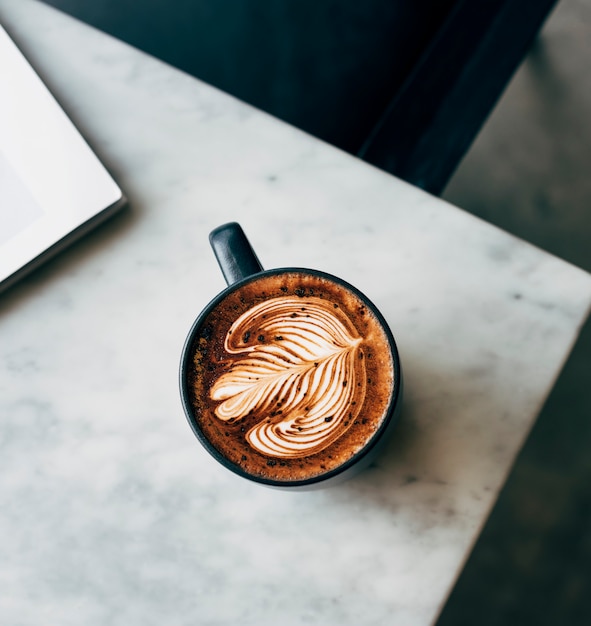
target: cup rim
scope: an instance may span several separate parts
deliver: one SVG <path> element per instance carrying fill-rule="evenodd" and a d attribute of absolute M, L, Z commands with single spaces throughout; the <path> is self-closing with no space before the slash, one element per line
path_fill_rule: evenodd
<path fill-rule="evenodd" d="M 192 324 L 185 340 L 182 350 L 179 371 L 179 381 L 181 398 L 185 416 L 193 432 L 204 448 L 220 463 L 227 469 L 244 478 L 259 484 L 287 489 L 291 489 L 315 486 L 341 476 L 359 464 L 378 445 L 387 429 L 393 425 L 399 413 L 398 408 L 402 384 L 402 373 L 397 345 L 389 325 L 379 310 L 371 300 L 357 288 L 346 281 L 332 274 L 319 270 L 300 267 L 284 267 L 265 270 L 248 276 L 229 285 L 214 297 L 203 309 Z M 218 304 L 230 294 L 245 285 L 264 277 L 284 273 L 297 273 L 313 275 L 333 281 L 349 290 L 368 306 L 382 327 L 387 338 L 393 363 L 394 376 L 393 388 L 384 418 L 379 426 L 361 449 L 339 466 L 325 472 L 304 479 L 292 480 L 280 480 L 268 478 L 249 473 L 239 465 L 231 461 L 212 444 L 199 427 L 193 411 L 187 373 L 191 365 L 195 337 L 204 320 Z"/>

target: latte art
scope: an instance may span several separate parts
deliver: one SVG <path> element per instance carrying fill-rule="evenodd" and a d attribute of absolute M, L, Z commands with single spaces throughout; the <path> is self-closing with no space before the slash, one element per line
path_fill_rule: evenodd
<path fill-rule="evenodd" d="M 227 353 L 235 358 L 230 361 L 226 371 L 217 378 L 210 391 L 211 400 L 219 402 L 215 409 L 215 417 L 225 422 L 232 423 L 254 415 L 258 423 L 244 434 L 251 447 L 264 455 L 280 458 L 295 458 L 312 455 L 324 449 L 345 432 L 358 415 L 366 394 L 366 377 L 362 340 L 339 307 L 318 297 L 285 296 L 273 298 L 252 307 L 236 320 L 227 333 L 224 346 Z"/>
<path fill-rule="evenodd" d="M 182 382 L 187 414 L 194 431 L 209 451 L 231 469 L 244 476 L 272 484 L 300 486 L 301 481 L 319 482 L 326 476 L 338 475 L 367 462 L 387 428 L 391 415 L 391 403 L 399 384 L 396 356 L 385 327 L 372 305 L 347 285 L 328 275 L 295 268 L 265 272 L 232 286 L 212 302 L 195 323 L 188 344 Z"/>

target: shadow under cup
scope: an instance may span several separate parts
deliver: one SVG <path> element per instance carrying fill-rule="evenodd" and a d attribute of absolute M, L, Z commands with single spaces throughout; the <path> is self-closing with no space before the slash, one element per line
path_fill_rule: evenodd
<path fill-rule="evenodd" d="M 185 414 L 195 435 L 213 457 L 232 472 L 261 484 L 293 491 L 328 486 L 350 477 L 369 465 L 396 425 L 402 402 L 402 374 L 396 345 L 389 327 L 376 307 L 356 288 L 335 276 L 312 269 L 286 268 L 263 271 L 239 224 L 231 223 L 214 230 L 209 238 L 229 286 L 210 302 L 192 325 L 182 352 L 180 371 L 181 396 Z M 312 342 L 300 341 L 303 330 L 316 323 Z M 318 344 L 329 356 L 316 359 L 314 349 Z M 323 336 L 324 329 L 336 335 Z"/>

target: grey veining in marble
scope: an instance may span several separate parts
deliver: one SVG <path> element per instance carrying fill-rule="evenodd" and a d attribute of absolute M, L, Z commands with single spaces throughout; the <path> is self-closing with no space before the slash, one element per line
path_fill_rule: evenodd
<path fill-rule="evenodd" d="M 421 192 L 124 45 L 31 0 L 0 0 L 0 18 L 125 190 L 131 209 L 0 298 L 0 624 L 264 624 L 425 625 L 434 621 L 524 439 L 552 385 L 586 315 L 591 299 L 589 275 L 439 200 Z M 381 309 L 397 337 L 406 377 L 405 409 L 397 434 L 374 466 L 348 483 L 323 491 L 295 494 L 273 491 L 245 482 L 217 465 L 197 444 L 183 416 L 176 381 L 181 345 L 195 315 L 225 285 L 206 240 L 210 229 L 228 220 L 241 221 L 264 266 L 309 265 L 341 276 L 363 290 Z"/>

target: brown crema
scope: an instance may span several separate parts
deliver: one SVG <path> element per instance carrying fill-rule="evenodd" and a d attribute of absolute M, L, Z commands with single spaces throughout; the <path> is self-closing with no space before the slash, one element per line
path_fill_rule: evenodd
<path fill-rule="evenodd" d="M 192 346 L 193 366 L 188 379 L 194 418 L 203 435 L 222 456 L 248 474 L 273 481 L 288 482 L 309 479 L 339 468 L 364 447 L 380 427 L 387 413 L 397 375 L 389 341 L 381 323 L 363 300 L 346 287 L 323 276 L 294 270 L 257 276 L 228 293 L 202 321 Z"/>

